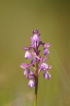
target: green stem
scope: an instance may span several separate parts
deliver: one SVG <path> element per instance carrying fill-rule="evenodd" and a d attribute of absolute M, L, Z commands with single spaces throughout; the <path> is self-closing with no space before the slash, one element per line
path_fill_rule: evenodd
<path fill-rule="evenodd" d="M 36 81 L 35 92 L 34 104 L 34 106 L 37 106 L 37 98 L 38 86 L 38 77 L 36 77 Z"/>

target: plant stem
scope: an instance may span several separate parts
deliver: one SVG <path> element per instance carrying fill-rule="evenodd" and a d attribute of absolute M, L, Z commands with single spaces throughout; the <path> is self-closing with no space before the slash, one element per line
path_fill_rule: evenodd
<path fill-rule="evenodd" d="M 34 106 L 37 106 L 37 98 L 38 86 L 38 77 L 36 77 L 36 81 L 35 92 L 34 104 Z"/>
<path fill-rule="evenodd" d="M 35 89 L 35 95 L 34 102 L 34 106 L 37 106 L 37 98 L 38 86 L 38 61 L 36 57 L 36 74 L 35 72 L 36 75 L 35 80 L 36 84 Z M 38 55 L 38 51 L 37 42 L 36 43 L 36 55 Z"/>

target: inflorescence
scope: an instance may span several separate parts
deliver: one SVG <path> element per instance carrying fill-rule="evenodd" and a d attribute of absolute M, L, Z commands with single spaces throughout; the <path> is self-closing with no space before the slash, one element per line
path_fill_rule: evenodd
<path fill-rule="evenodd" d="M 25 56 L 23 56 L 27 59 L 32 59 L 30 63 L 30 64 L 23 63 L 19 66 L 24 69 L 24 75 L 25 75 L 28 80 L 29 78 L 28 86 L 32 88 L 32 87 L 36 86 L 36 80 L 38 77 L 41 71 L 45 72 L 44 73 L 43 75 L 45 79 L 50 79 L 51 77 L 50 73 L 47 71 L 52 68 L 52 66 L 47 64 L 46 61 L 48 58 L 47 54 L 48 55 L 50 53 L 48 49 L 51 45 L 51 43 L 43 43 L 40 39 L 40 35 L 38 30 L 35 30 L 31 33 L 33 33 L 33 36 L 31 36 L 31 45 L 29 47 L 25 47 L 23 48 L 26 52 L 25 51 Z M 42 45 L 44 49 L 43 48 L 44 57 L 43 59 L 40 55 L 41 50 L 39 50 L 40 45 Z M 31 65 L 34 69 L 34 71 L 30 71 L 30 69 Z M 31 53 L 30 51 L 31 49 Z"/>

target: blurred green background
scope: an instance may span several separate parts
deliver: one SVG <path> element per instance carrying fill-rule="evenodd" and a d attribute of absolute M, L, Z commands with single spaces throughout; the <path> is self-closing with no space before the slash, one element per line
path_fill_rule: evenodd
<path fill-rule="evenodd" d="M 70 4 L 69 0 L 0 0 L 0 106 L 33 106 L 34 93 L 34 89 L 31 89 L 27 87 L 28 80 L 24 77 L 23 73 L 23 69 L 20 68 L 20 64 L 23 62 L 27 62 L 24 59 L 24 55 L 25 51 L 21 50 L 23 46 L 28 46 L 30 43 L 30 36 L 32 35 L 32 31 L 35 29 L 39 29 L 39 30 L 41 34 L 41 38 L 43 42 L 50 42 L 53 44 L 50 48 L 50 57 L 48 61 L 46 61 L 54 67 L 50 70 L 50 74 L 52 75 L 52 78 L 48 81 L 44 79 L 42 73 L 41 74 L 39 78 L 38 100 L 38 106 L 70 106 L 70 47 Z"/>

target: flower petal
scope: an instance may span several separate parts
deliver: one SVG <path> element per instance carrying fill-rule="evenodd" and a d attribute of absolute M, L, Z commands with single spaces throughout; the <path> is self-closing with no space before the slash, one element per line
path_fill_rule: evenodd
<path fill-rule="evenodd" d="M 28 51 L 27 50 L 24 57 L 27 59 L 27 58 L 31 58 L 32 56 L 30 52 Z"/>
<path fill-rule="evenodd" d="M 35 63 L 25 64 L 27 63 L 23 63 L 19 66 L 24 69 L 28 68 L 34 64 Z"/>
<path fill-rule="evenodd" d="M 46 58 L 42 58 L 42 62 L 44 62 L 50 57 L 44 57 Z"/>
<path fill-rule="evenodd" d="M 36 61 L 36 57 L 34 56 L 31 62 L 32 63 L 34 64 Z"/>
<path fill-rule="evenodd" d="M 30 75 L 35 75 L 33 71 L 30 71 Z"/>
<path fill-rule="evenodd" d="M 49 65 L 48 68 L 51 69 L 52 67 L 52 65 Z"/>
<path fill-rule="evenodd" d="M 28 66 L 28 64 L 24 63 L 23 62 L 20 66 L 21 68 L 26 69 Z"/>
<path fill-rule="evenodd" d="M 36 41 L 32 41 L 31 43 L 31 47 L 34 48 L 36 48 L 37 45 L 38 48 L 39 42 L 36 43 Z"/>
<path fill-rule="evenodd" d="M 44 46 L 46 48 L 50 47 L 51 45 L 51 43 L 45 43 Z"/>
<path fill-rule="evenodd" d="M 50 53 L 48 49 L 46 48 L 44 48 L 44 55 L 49 54 Z"/>
<path fill-rule="evenodd" d="M 51 43 L 47 42 L 49 43 L 44 43 L 41 41 L 40 40 L 40 44 L 46 48 L 50 47 L 51 45 Z"/>
<path fill-rule="evenodd" d="M 40 32 L 38 30 L 34 30 L 33 33 L 34 34 L 38 34 Z"/>
<path fill-rule="evenodd" d="M 26 50 L 31 50 L 33 48 L 31 47 L 24 47 L 21 49 Z"/>
<path fill-rule="evenodd" d="M 46 63 L 42 63 L 40 66 L 40 70 L 47 70 L 48 69 L 48 65 Z"/>
<path fill-rule="evenodd" d="M 30 71 L 30 75 L 26 77 L 29 79 L 34 79 L 35 77 L 35 75 L 33 71 Z"/>
<path fill-rule="evenodd" d="M 25 77 L 28 79 L 32 79 L 36 78 L 32 75 L 30 75 Z"/>
<path fill-rule="evenodd" d="M 31 80 L 28 82 L 28 86 L 32 88 L 36 85 L 35 82 L 36 81 Z"/>

